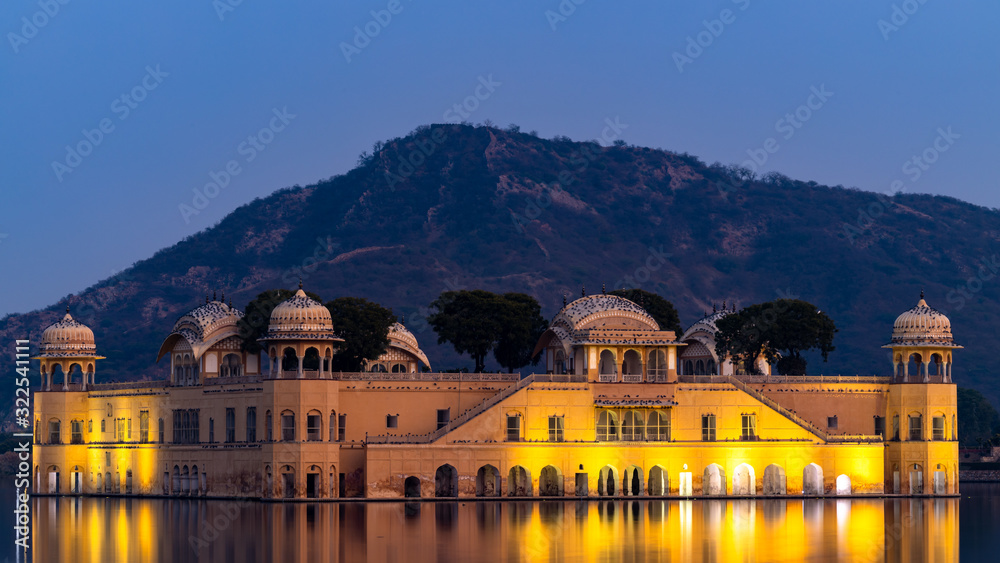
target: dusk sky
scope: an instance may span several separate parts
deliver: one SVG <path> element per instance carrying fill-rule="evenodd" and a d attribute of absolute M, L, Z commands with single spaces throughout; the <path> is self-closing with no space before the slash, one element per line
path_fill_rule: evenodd
<path fill-rule="evenodd" d="M 614 122 L 627 143 L 692 153 L 707 162 L 752 163 L 761 173 L 776 170 L 794 178 L 888 193 L 894 184 L 903 191 L 947 195 L 989 207 L 1000 207 L 995 171 L 1000 115 L 995 103 L 1000 93 L 1000 5 L 994 0 L 864 0 L 828 2 L 733 0 L 694 3 L 573 1 L 445 2 L 392 1 L 267 3 L 248 0 L 142 3 L 39 1 L 0 5 L 0 119 L 3 137 L 0 161 L 0 315 L 45 307 L 213 224 L 240 205 L 284 187 L 307 184 L 349 171 L 374 142 L 404 135 L 419 125 L 452 121 L 515 123 L 546 138 L 562 134 L 577 140 L 597 139 Z M 233 160 L 240 165 L 223 190 L 199 203 L 196 194 Z"/>

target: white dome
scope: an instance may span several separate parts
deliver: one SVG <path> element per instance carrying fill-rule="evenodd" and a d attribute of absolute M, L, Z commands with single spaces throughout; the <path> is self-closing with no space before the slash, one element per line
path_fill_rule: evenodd
<path fill-rule="evenodd" d="M 68 311 L 62 319 L 46 328 L 42 333 L 40 345 L 40 353 L 44 355 L 60 355 L 64 356 L 77 355 L 92 355 L 96 353 L 96 347 L 94 333 L 89 327 L 75 320 Z"/>
<path fill-rule="evenodd" d="M 270 316 L 268 330 L 264 340 L 287 339 L 337 339 L 333 331 L 332 317 L 329 310 L 321 303 L 308 297 L 304 291 L 300 288 L 293 297 L 281 303 L 274 308 Z"/>
<path fill-rule="evenodd" d="M 894 323 L 891 344 L 896 345 L 935 345 L 955 347 L 949 317 L 927 305 L 922 295 L 916 306 L 899 315 Z"/>

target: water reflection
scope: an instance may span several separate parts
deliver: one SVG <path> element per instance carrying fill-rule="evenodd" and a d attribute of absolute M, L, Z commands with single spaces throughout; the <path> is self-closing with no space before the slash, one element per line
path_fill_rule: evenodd
<path fill-rule="evenodd" d="M 910 499 L 678 500 L 522 501 L 485 503 L 460 500 L 436 503 L 363 503 L 321 504 L 103 498 L 35 498 L 34 548 L 37 561 L 70 562 L 140 561 L 155 562 L 194 561 L 373 561 L 523 561 L 556 560 L 593 561 L 689 560 L 724 561 L 876 560 L 902 561 L 919 560 L 954 561 L 958 559 L 958 499 Z"/>

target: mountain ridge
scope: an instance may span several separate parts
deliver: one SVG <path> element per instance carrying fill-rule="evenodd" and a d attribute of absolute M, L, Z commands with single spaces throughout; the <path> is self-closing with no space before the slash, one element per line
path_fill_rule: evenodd
<path fill-rule="evenodd" d="M 734 166 L 708 165 L 690 155 L 642 147 L 540 138 L 511 129 L 449 124 L 419 127 L 406 136 L 379 143 L 349 172 L 308 185 L 285 188 L 236 208 L 221 221 L 50 307 L 0 319 L 0 337 L 29 338 L 36 344 L 42 330 L 70 306 L 74 316 L 94 329 L 100 354 L 109 357 L 98 366 L 98 381 L 166 377 L 166 367 L 154 364 L 156 351 L 176 320 L 213 291 L 223 291 L 240 308 L 264 289 L 294 286 L 300 276 L 307 288 L 329 300 L 346 294 L 375 300 L 403 315 L 436 367 L 462 367 L 472 363 L 437 341 L 426 322 L 427 306 L 442 290 L 483 288 L 494 291 L 523 291 L 539 298 L 545 316 L 552 318 L 564 296 L 633 282 L 674 302 L 686 327 L 723 301 L 741 306 L 786 296 L 809 300 L 831 315 L 840 330 L 828 365 L 810 356 L 809 373 L 889 374 L 892 363 L 882 345 L 888 342 L 895 317 L 915 304 L 922 287 L 930 304 L 951 317 L 956 340 L 967 347 L 956 354 L 955 382 L 980 390 L 997 404 L 1000 390 L 988 367 L 990 326 L 998 316 L 1000 213 L 949 197 L 914 194 L 887 195 L 790 179 L 775 173 L 757 179 Z M 4 363 L 4 378 L 13 371 Z"/>

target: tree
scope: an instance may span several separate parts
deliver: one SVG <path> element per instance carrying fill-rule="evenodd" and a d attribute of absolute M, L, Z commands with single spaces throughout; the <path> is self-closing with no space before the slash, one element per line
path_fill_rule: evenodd
<path fill-rule="evenodd" d="M 610 294 L 625 298 L 642 306 L 656 321 L 661 330 L 669 330 L 674 332 L 679 338 L 683 333 L 678 314 L 672 303 L 655 293 L 640 289 L 623 289 L 607 292 Z"/>
<path fill-rule="evenodd" d="M 1000 415 L 984 395 L 973 389 L 958 387 L 957 394 L 958 437 L 961 445 L 968 447 L 977 447 L 983 445 L 1000 433 Z"/>
<path fill-rule="evenodd" d="M 392 325 L 397 320 L 390 309 L 362 298 L 350 297 L 341 297 L 325 303 L 331 314 L 334 330 L 344 341 L 333 357 L 331 367 L 332 371 L 362 371 L 366 360 L 375 360 L 385 352 L 389 343 L 388 334 Z"/>
<path fill-rule="evenodd" d="M 242 343 L 242 349 L 250 353 L 258 353 L 264 348 L 256 341 L 266 334 L 271 314 L 276 306 L 294 296 L 296 292 L 291 290 L 283 289 L 274 289 L 262 292 L 247 305 L 244 316 L 237 325 Z M 320 296 L 310 292 L 306 292 L 307 296 L 322 303 Z"/>
<path fill-rule="evenodd" d="M 513 373 L 513 371 L 529 364 L 536 365 L 541 354 L 531 355 L 537 342 L 548 327 L 548 323 L 541 315 L 540 305 L 534 297 L 521 293 L 511 293 L 501 295 L 502 304 L 500 330 L 494 350 L 494 356 L 499 365 L 508 369 L 508 373 Z"/>
<path fill-rule="evenodd" d="M 792 299 L 779 299 L 774 301 L 753 305 L 717 320 L 716 351 L 720 357 L 728 355 L 734 362 L 742 363 L 747 374 L 758 373 L 756 359 L 762 356 L 769 363 L 777 362 L 778 373 L 786 375 L 804 375 L 807 361 L 800 354 L 805 351 L 818 348 L 825 362 L 829 353 L 835 349 L 832 343 L 837 330 L 832 319 L 808 302 Z"/>
<path fill-rule="evenodd" d="M 485 357 L 495 347 L 501 328 L 500 315 L 503 309 L 501 297 L 493 293 L 482 290 L 445 291 L 431 303 L 431 308 L 437 310 L 426 318 L 437 334 L 439 345 L 449 341 L 460 355 L 467 353 L 473 357 L 476 372 L 482 372 L 485 368 Z"/>

